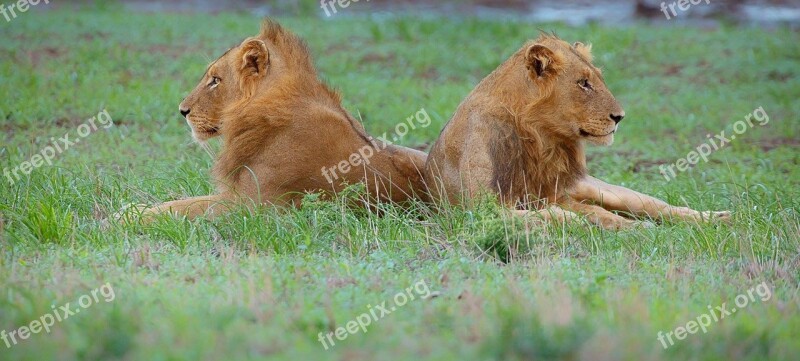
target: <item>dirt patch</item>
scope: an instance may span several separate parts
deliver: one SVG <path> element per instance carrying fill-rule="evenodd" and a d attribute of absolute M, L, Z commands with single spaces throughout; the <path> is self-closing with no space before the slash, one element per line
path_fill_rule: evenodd
<path fill-rule="evenodd" d="M 793 74 L 789 72 L 782 72 L 773 70 L 768 73 L 767 76 L 768 79 L 773 81 L 780 82 L 784 83 L 795 78 L 794 74 Z"/>
<path fill-rule="evenodd" d="M 104 40 L 109 38 L 110 34 L 105 32 L 95 31 L 96 32 L 84 33 L 79 36 L 81 40 L 88 41 L 94 41 L 95 39 L 99 39 Z"/>
<path fill-rule="evenodd" d="M 676 76 L 681 74 L 683 67 L 683 65 L 678 65 L 672 64 L 674 65 L 669 65 L 665 67 L 664 66 L 664 70 L 663 74 L 667 76 Z"/>
<path fill-rule="evenodd" d="M 800 147 L 800 139 L 783 137 L 778 138 L 771 138 L 760 140 L 756 144 L 763 152 L 768 152 L 777 148 L 784 147 L 796 148 Z"/>
<path fill-rule="evenodd" d="M 366 64 L 377 63 L 381 64 L 388 63 L 396 61 L 396 55 L 392 52 L 387 54 L 369 53 L 362 57 L 360 64 Z"/>
<path fill-rule="evenodd" d="M 185 46 L 177 46 L 174 44 L 156 44 L 145 47 L 143 51 L 147 53 L 152 54 L 166 55 L 172 57 L 176 57 L 181 55 L 190 54 L 197 51 L 197 48 L 184 45 Z M 142 51 L 142 50 L 137 47 L 132 47 L 132 50 L 137 51 Z"/>
<path fill-rule="evenodd" d="M 52 47 L 44 47 L 30 50 L 26 52 L 26 56 L 27 62 L 33 66 L 34 68 L 38 67 L 45 61 L 56 59 L 65 56 L 70 51 L 62 48 Z"/>

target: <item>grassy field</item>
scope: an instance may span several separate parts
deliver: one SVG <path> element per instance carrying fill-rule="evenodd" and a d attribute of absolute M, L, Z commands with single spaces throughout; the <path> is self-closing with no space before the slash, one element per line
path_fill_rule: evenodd
<path fill-rule="evenodd" d="M 590 148 L 590 172 L 599 178 L 697 209 L 733 210 L 732 224 L 667 224 L 651 229 L 611 232 L 581 224 L 539 230 L 504 217 L 490 201 L 473 210 L 386 206 L 382 216 L 346 207 L 349 195 L 330 203 L 309 196 L 303 209 L 242 211 L 211 221 L 163 219 L 151 225 L 115 225 L 104 231 L 100 222 L 128 203 L 153 203 L 212 192 L 208 171 L 221 144 L 212 141 L 209 153 L 194 143 L 177 107 L 211 60 L 258 29 L 259 18 L 238 14 L 144 14 L 110 9 L 30 11 L 9 22 L 0 22 L 0 168 L 13 170 L 67 134 L 76 143 L 18 180 L 3 174 L 0 190 L 0 331 L 15 332 L 17 344 L 0 340 L 0 360 L 87 359 L 158 360 L 243 359 L 372 360 L 397 359 L 566 360 L 788 360 L 800 353 L 799 238 L 800 37 L 796 31 L 724 26 L 713 28 L 634 26 L 569 28 L 558 24 L 403 16 L 380 19 L 360 17 L 278 19 L 308 40 L 323 78 L 343 93 L 347 109 L 360 116 L 371 134 L 383 134 L 423 107 L 434 122 L 409 134 L 398 142 L 426 150 L 469 89 L 541 29 L 554 30 L 564 39 L 594 43 L 596 61 L 627 114 L 612 148 Z M 770 122 L 755 125 L 691 169 L 666 182 L 658 165 L 674 163 L 708 140 L 706 135 L 727 131 L 761 106 Z M 88 120 L 105 109 L 113 122 L 82 138 Z M 341 327 L 359 330 L 324 346 L 318 338 Z M 62 306 L 79 312 L 31 335 L 60 312 Z M 674 346 L 658 341 L 659 332 L 670 333 Z M 737 310 L 721 320 L 715 307 Z M 707 323 L 704 332 L 687 322 Z M 678 327 L 697 331 L 686 336 Z"/>

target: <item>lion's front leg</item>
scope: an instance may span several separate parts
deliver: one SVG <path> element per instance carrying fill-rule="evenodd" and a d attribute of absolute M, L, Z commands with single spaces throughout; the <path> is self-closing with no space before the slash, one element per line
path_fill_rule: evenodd
<path fill-rule="evenodd" d="M 551 223 L 555 223 L 562 224 L 580 219 L 579 215 L 565 209 L 558 205 L 553 204 L 543 209 L 537 210 L 523 210 L 511 209 L 513 215 L 523 217 L 533 217 L 537 218 L 546 224 Z"/>
<path fill-rule="evenodd" d="M 602 207 L 596 205 L 581 203 L 570 200 L 569 202 L 563 205 L 563 208 L 584 216 L 591 223 L 609 230 L 618 230 L 634 228 L 635 227 L 650 228 L 655 226 L 652 222 L 640 221 L 628 219 L 611 212 Z"/>
<path fill-rule="evenodd" d="M 221 214 L 228 212 L 232 206 L 233 197 L 230 197 L 227 193 L 213 195 L 195 197 L 167 202 L 161 204 L 144 210 L 142 214 L 143 218 L 147 217 L 151 218 L 154 216 L 166 213 L 177 216 L 184 216 L 190 219 L 203 215 L 207 217 L 212 218 Z"/>
<path fill-rule="evenodd" d="M 146 223 L 153 221 L 156 217 L 162 214 L 170 214 L 174 216 L 184 216 L 191 219 L 204 215 L 207 217 L 213 217 L 228 212 L 235 204 L 235 199 L 227 193 L 221 194 L 195 197 L 167 202 L 155 206 L 149 207 L 141 204 L 129 205 L 115 214 L 112 219 L 128 223 L 135 219 L 140 219 Z"/>
<path fill-rule="evenodd" d="M 526 217 L 535 217 L 541 220 L 545 224 L 562 224 L 574 221 L 586 220 L 593 224 L 609 230 L 616 230 L 627 229 L 637 227 L 653 227 L 653 223 L 630 220 L 610 212 L 598 206 L 569 201 L 561 204 L 552 204 L 545 208 L 540 210 L 513 210 L 514 215 Z"/>
<path fill-rule="evenodd" d="M 608 210 L 626 212 L 636 216 L 645 217 L 661 220 L 687 220 L 696 221 L 719 220 L 729 220 L 731 212 L 725 211 L 720 212 L 712 211 L 700 212 L 687 207 L 676 207 L 656 198 L 623 187 L 608 184 L 591 176 L 587 176 L 576 185 L 568 194 L 577 202 L 596 204 Z"/>

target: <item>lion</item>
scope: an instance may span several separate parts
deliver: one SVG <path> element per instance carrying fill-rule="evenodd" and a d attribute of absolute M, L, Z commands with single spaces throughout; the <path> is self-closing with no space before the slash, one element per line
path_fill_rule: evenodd
<path fill-rule="evenodd" d="M 588 175 L 584 150 L 585 143 L 610 146 L 626 112 L 606 86 L 601 69 L 593 65 L 591 46 L 580 43 L 570 44 L 554 35 L 544 34 L 537 39 L 528 42 L 493 72 L 480 82 L 459 106 L 433 146 L 426 162 L 425 177 L 433 199 L 456 204 L 469 202 L 486 192 L 496 195 L 500 201 L 518 215 L 537 215 L 548 221 L 564 221 L 584 216 L 592 223 L 607 229 L 619 229 L 637 226 L 653 226 L 652 222 L 631 219 L 618 215 L 615 211 L 656 220 L 674 219 L 699 220 L 712 218 L 727 219 L 730 212 L 701 212 L 685 207 L 675 207 L 655 198 L 621 187 L 608 184 Z"/>
<path fill-rule="evenodd" d="M 362 125 L 343 108 L 339 94 L 332 90 L 319 79 L 306 43 L 274 21 L 265 19 L 258 35 L 246 39 L 210 64 L 198 85 L 179 105 L 180 114 L 185 118 L 195 139 L 201 143 L 216 137 L 222 137 L 222 149 L 213 166 L 213 177 L 217 190 L 216 194 L 171 201 L 144 210 L 145 217 L 166 213 L 194 218 L 203 215 L 211 217 L 224 213 L 237 205 L 267 204 L 281 206 L 300 206 L 304 194 L 320 192 L 330 197 L 349 185 L 364 183 L 369 192 L 370 200 L 400 202 L 420 198 L 424 182 L 422 174 L 426 159 L 425 152 L 394 145 L 368 136 Z"/>

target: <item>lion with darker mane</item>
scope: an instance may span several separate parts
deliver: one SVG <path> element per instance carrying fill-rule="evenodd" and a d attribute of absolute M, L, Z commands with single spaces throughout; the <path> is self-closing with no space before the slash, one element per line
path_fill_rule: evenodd
<path fill-rule="evenodd" d="M 489 192 L 496 195 L 502 203 L 521 215 L 536 214 L 547 220 L 565 220 L 584 216 L 591 222 L 610 230 L 650 224 L 623 217 L 611 211 L 658 219 L 727 219 L 729 212 L 699 212 L 686 207 L 675 207 L 655 198 L 621 187 L 608 184 L 588 175 L 584 150 L 584 144 L 611 145 L 625 111 L 606 86 L 601 70 L 593 65 L 591 47 L 580 43 L 570 44 L 553 35 L 545 34 L 526 44 L 480 83 L 459 106 L 432 149 L 426 164 L 426 182 L 434 199 L 454 203 L 470 202 L 482 193 Z"/>

